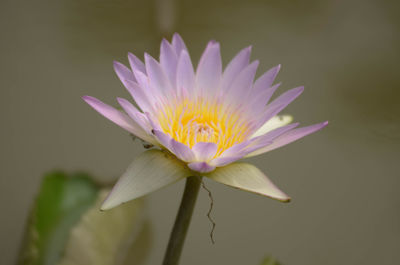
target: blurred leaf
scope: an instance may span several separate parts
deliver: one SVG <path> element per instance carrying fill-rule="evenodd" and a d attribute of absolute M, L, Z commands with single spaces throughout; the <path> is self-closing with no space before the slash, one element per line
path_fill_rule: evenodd
<path fill-rule="evenodd" d="M 19 264 L 39 265 L 52 265 L 56 263 L 62 252 L 72 226 L 79 220 L 81 216 L 94 202 L 97 196 L 98 189 L 88 175 L 82 173 L 69 176 L 62 172 L 53 172 L 46 175 L 43 179 L 39 193 L 30 215 L 23 244 L 24 244 L 19 260 Z"/>
<path fill-rule="evenodd" d="M 283 265 L 274 258 L 269 256 L 265 258 L 261 264 L 262 265 Z"/>
<path fill-rule="evenodd" d="M 149 224 L 143 214 L 143 200 L 135 200 L 108 211 L 99 211 L 100 207 L 110 190 L 102 190 L 99 194 L 98 198 L 94 206 L 82 216 L 81 221 L 72 229 L 70 237 L 67 243 L 65 253 L 58 265 L 103 265 L 126 264 L 140 264 L 146 256 L 150 243 L 150 233 Z"/>
<path fill-rule="evenodd" d="M 150 244 L 150 228 L 149 223 L 144 217 L 142 209 L 144 205 L 142 200 L 136 200 L 106 212 L 100 212 L 100 205 L 110 190 L 102 188 L 91 180 L 90 175 L 82 174 L 68 175 L 62 172 L 54 172 L 45 176 L 42 182 L 40 190 L 30 215 L 21 252 L 19 256 L 18 264 L 29 265 L 92 265 L 139 264 L 145 257 Z"/>

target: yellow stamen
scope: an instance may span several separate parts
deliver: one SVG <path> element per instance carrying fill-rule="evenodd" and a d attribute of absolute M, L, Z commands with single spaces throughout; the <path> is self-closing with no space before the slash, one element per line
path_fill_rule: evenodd
<path fill-rule="evenodd" d="M 249 133 L 249 125 L 247 121 L 243 119 L 243 115 L 239 115 L 239 110 L 219 103 L 198 99 L 197 101 L 185 100 L 180 101 L 175 104 L 165 104 L 159 108 L 157 117 L 161 127 L 165 133 L 169 135 L 177 141 L 185 144 L 191 148 L 198 142 L 209 142 L 216 143 L 218 147 L 217 155 L 232 146 L 245 140 Z"/>

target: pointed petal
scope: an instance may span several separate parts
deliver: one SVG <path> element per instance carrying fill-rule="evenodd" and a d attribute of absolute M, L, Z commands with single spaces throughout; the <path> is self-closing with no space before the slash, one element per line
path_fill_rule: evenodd
<path fill-rule="evenodd" d="M 304 87 L 302 85 L 301 87 L 297 87 L 289 90 L 284 93 L 270 103 L 268 106 L 273 107 L 279 105 L 281 105 L 285 107 L 289 104 L 295 99 L 304 91 Z"/>
<path fill-rule="evenodd" d="M 284 193 L 271 182 L 266 175 L 265 175 L 256 167 L 250 164 L 244 163 L 235 163 L 224 167 L 218 168 L 214 171 L 206 175 L 205 176 L 216 181 L 229 186 L 251 192 L 272 198 L 281 201 L 286 202 L 290 201 L 290 197 Z"/>
<path fill-rule="evenodd" d="M 146 134 L 142 128 L 131 119 L 125 113 L 121 112 L 97 99 L 93 97 L 89 96 L 83 96 L 82 99 L 102 115 L 108 119 L 126 130 L 142 139 L 148 141 L 142 138 Z"/>
<path fill-rule="evenodd" d="M 171 45 L 167 40 L 163 39 L 161 43 L 160 52 L 160 64 L 164 71 L 168 77 L 173 87 L 175 86 L 176 78 L 176 74 L 178 57 L 174 49 Z"/>
<path fill-rule="evenodd" d="M 143 88 L 136 83 L 128 80 L 126 83 L 126 87 L 128 91 L 130 94 L 142 111 L 149 111 L 152 109 L 152 105 L 150 100 L 151 98 L 144 90 Z"/>
<path fill-rule="evenodd" d="M 181 37 L 178 33 L 176 33 L 173 35 L 172 42 L 172 46 L 173 46 L 175 50 L 177 55 L 179 56 L 182 50 L 183 52 L 183 50 L 187 51 L 186 45 Z"/>
<path fill-rule="evenodd" d="M 281 135 L 293 129 L 299 125 L 299 123 L 294 123 L 286 125 L 277 128 L 262 135 L 255 137 L 251 139 L 252 143 L 252 145 L 264 144 L 268 144 L 272 143 L 272 141 Z"/>
<path fill-rule="evenodd" d="M 146 116 L 142 113 L 131 103 L 127 100 L 123 98 L 117 98 L 118 103 L 119 103 L 124 110 L 129 116 L 131 118 L 138 124 L 148 133 L 150 133 L 152 128 L 151 127 L 148 121 Z M 150 138 L 154 141 L 153 137 Z"/>
<path fill-rule="evenodd" d="M 145 74 L 146 74 L 146 71 L 144 63 L 133 54 L 132 53 L 128 53 L 128 58 L 129 62 L 134 74 L 135 74 L 135 71 L 139 71 Z"/>
<path fill-rule="evenodd" d="M 221 90 L 224 91 L 231 85 L 233 81 L 237 76 L 249 63 L 251 51 L 251 46 L 248 47 L 242 50 L 233 58 L 225 69 L 223 75 L 221 87 Z"/>
<path fill-rule="evenodd" d="M 265 134 L 270 131 L 288 124 L 291 122 L 292 122 L 293 118 L 291 115 L 276 115 L 269 120 L 250 137 L 252 138 Z"/>
<path fill-rule="evenodd" d="M 196 73 L 196 84 L 198 91 L 196 91 L 199 95 L 207 97 L 215 94 L 219 86 L 221 78 L 222 66 L 219 43 L 212 41 L 210 41 L 201 57 Z"/>
<path fill-rule="evenodd" d="M 191 175 L 190 171 L 186 169 L 185 165 L 174 158 L 159 150 L 149 150 L 138 156 L 131 164 L 126 171 L 120 178 L 100 208 L 103 210 L 107 210 L 126 202 L 137 198 L 159 189 Z"/>
<path fill-rule="evenodd" d="M 149 55 L 145 54 L 145 64 L 149 82 L 151 87 L 153 88 L 160 93 L 161 93 L 166 96 L 171 92 L 171 86 L 169 81 L 165 73 L 157 61 Z"/>
<path fill-rule="evenodd" d="M 135 82 L 136 82 L 136 80 L 133 74 L 128 67 L 116 61 L 114 61 L 113 67 L 114 65 L 114 70 L 121 81 L 123 83 L 125 87 L 127 86 L 126 81 L 129 80 Z"/>
<path fill-rule="evenodd" d="M 170 144 L 171 148 L 173 153 L 181 160 L 186 162 L 190 162 L 195 160 L 195 155 L 193 151 L 187 146 L 184 144 L 177 141 L 172 138 L 171 137 Z"/>
<path fill-rule="evenodd" d="M 173 152 L 173 150 L 171 144 L 172 143 L 171 141 L 172 137 L 171 137 L 160 130 L 156 129 L 153 129 L 152 132 L 160 144 L 172 152 Z M 151 123 L 151 120 L 150 121 Z"/>
<path fill-rule="evenodd" d="M 251 86 L 252 88 L 254 78 L 258 67 L 259 62 L 256 60 L 249 65 L 242 71 L 240 72 L 226 92 L 228 96 L 228 100 L 232 100 L 235 102 L 243 102 L 244 99 L 246 99 L 250 92 Z"/>
<path fill-rule="evenodd" d="M 244 155 L 238 155 L 234 156 L 230 156 L 222 157 L 218 157 L 210 161 L 209 164 L 216 167 L 222 167 L 234 162 L 244 157 L 242 156 Z"/>
<path fill-rule="evenodd" d="M 195 154 L 197 161 L 207 161 L 214 157 L 216 153 L 218 148 L 217 144 L 210 142 L 197 142 L 193 147 L 193 151 Z"/>
<path fill-rule="evenodd" d="M 256 80 L 256 81 L 253 88 L 253 92 L 255 96 L 266 90 L 271 87 L 281 67 L 281 65 L 279 65 L 269 70 Z M 272 93 L 271 92 L 268 99 L 272 96 Z"/>
<path fill-rule="evenodd" d="M 290 89 L 290 90 L 284 93 L 267 105 L 265 114 L 261 120 L 263 124 L 260 124 L 260 127 L 266 122 L 281 111 L 295 99 L 304 91 L 304 87 L 298 87 L 296 88 Z"/>
<path fill-rule="evenodd" d="M 302 138 L 307 135 L 317 131 L 321 129 L 327 125 L 329 121 L 326 121 L 321 123 L 309 126 L 296 129 L 290 131 L 280 136 L 273 141 L 273 143 L 263 148 L 257 150 L 247 155 L 246 156 L 246 157 L 250 157 L 264 153 L 270 151 L 288 144 Z"/>
<path fill-rule="evenodd" d="M 195 77 L 193 66 L 189 55 L 186 51 L 182 51 L 180 55 L 177 67 L 177 76 L 176 81 L 178 91 L 179 90 L 185 89 L 184 90 L 189 92 L 193 91 L 194 87 L 194 83 Z"/>
<path fill-rule="evenodd" d="M 272 86 L 257 94 L 257 93 L 252 92 L 250 98 L 252 98 L 254 99 L 250 104 L 257 114 L 258 113 L 260 109 L 264 109 L 273 94 L 281 84 L 282 83 L 279 83 Z"/>
<path fill-rule="evenodd" d="M 190 169 L 196 172 L 203 173 L 207 173 L 213 171 L 215 168 L 215 166 L 212 166 L 210 165 L 206 162 L 191 162 L 193 163 L 189 163 L 188 166 Z"/>

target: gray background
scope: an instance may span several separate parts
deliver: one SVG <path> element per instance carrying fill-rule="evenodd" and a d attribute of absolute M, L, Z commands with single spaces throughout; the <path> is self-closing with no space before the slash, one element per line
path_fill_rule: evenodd
<path fill-rule="evenodd" d="M 209 237 L 210 224 L 206 217 L 209 203 L 206 191 L 201 192 L 182 258 L 182 264 L 224 264 L 237 265 L 258 264 L 265 254 L 272 254 L 287 265 L 398 264 L 400 260 L 399 168 L 400 118 L 399 103 L 399 21 L 397 1 L 360 0 L 202 1 L 171 1 L 79 0 L 42 1 L 2 1 L 0 5 L 1 38 L 0 47 L 0 159 L 1 163 L 0 192 L 0 264 L 13 264 L 21 238 L 24 222 L 43 173 L 56 168 L 72 171 L 88 170 L 103 180 L 116 179 L 142 149 L 140 142 L 132 142 L 126 132 L 98 115 L 81 100 L 81 95 L 92 95 L 116 105 L 115 96 L 129 97 L 111 68 L 113 59 L 127 63 L 126 54 L 129 50 L 142 58 L 144 50 L 157 57 L 161 37 L 177 30 L 183 37 L 196 63 L 208 39 L 221 41 L 224 64 L 243 47 L 253 44 L 253 59 L 260 59 L 260 73 L 279 63 L 283 66 L 277 81 L 284 81 L 280 92 L 298 85 L 305 85 L 305 93 L 283 112 L 295 115 L 296 120 L 306 125 L 326 120 L 331 122 L 324 130 L 288 146 L 250 160 L 264 171 L 273 181 L 294 199 L 289 205 L 206 181 L 214 196 L 215 204 L 213 215 L 217 225 L 215 233 L 216 245 L 211 245 Z M 153 248 L 146 264 L 160 264 L 179 201 L 183 186 L 183 181 L 148 196 L 149 213 L 153 224 Z"/>

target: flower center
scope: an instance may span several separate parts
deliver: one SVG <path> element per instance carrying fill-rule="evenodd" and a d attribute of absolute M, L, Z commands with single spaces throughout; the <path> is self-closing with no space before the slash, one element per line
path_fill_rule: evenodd
<path fill-rule="evenodd" d="M 193 101 L 185 100 L 174 104 L 166 104 L 158 108 L 157 117 L 161 127 L 165 133 L 169 135 L 177 141 L 185 144 L 191 148 L 198 142 L 212 142 L 218 144 L 218 150 L 217 155 L 232 146 L 245 140 L 249 134 L 249 123 L 237 108 L 229 107 L 221 104 L 209 102 L 202 100 Z"/>

